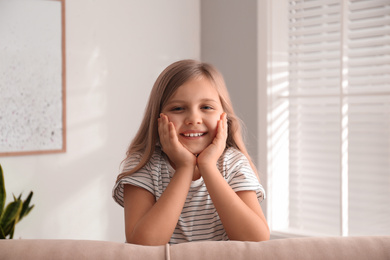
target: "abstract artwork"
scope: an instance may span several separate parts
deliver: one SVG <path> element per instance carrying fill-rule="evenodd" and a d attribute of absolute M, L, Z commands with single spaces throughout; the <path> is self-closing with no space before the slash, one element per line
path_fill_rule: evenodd
<path fill-rule="evenodd" d="M 0 156 L 6 156 L 45 153 L 65 152 L 66 146 L 65 87 L 65 41 L 64 2 L 57 0 L 0 0 Z"/>

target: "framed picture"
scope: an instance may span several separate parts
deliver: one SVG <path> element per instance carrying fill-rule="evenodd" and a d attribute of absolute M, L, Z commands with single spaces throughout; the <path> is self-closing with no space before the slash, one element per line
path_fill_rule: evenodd
<path fill-rule="evenodd" d="M 0 147 L 0 156 L 7 156 L 50 153 L 66 152 L 66 71 L 65 48 L 65 0 L 0 0 Z"/>

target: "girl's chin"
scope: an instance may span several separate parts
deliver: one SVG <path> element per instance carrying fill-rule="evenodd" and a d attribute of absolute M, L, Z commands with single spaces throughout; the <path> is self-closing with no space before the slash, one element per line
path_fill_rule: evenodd
<path fill-rule="evenodd" d="M 199 154 L 205 149 L 203 148 L 204 149 L 198 148 L 193 148 L 187 147 L 188 150 L 193 154 L 197 156 Z"/>
<path fill-rule="evenodd" d="M 181 142 L 186 149 L 190 151 L 192 154 L 197 155 L 199 154 L 210 145 L 211 141 L 210 143 L 200 142 L 202 143 L 191 142 L 187 142 L 183 141 L 185 142 Z"/>
<path fill-rule="evenodd" d="M 195 150 L 191 151 L 190 149 L 190 152 L 196 156 L 197 156 L 204 150 Z"/>

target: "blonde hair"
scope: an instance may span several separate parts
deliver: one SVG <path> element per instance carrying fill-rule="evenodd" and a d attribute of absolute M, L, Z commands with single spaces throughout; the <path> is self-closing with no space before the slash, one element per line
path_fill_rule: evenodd
<path fill-rule="evenodd" d="M 233 108 L 222 74 L 212 65 L 193 60 L 181 60 L 169 65 L 159 76 L 154 84 L 150 94 L 148 103 L 146 107 L 144 116 L 138 131 L 131 143 L 126 154 L 127 156 L 125 160 L 129 158 L 133 153 L 141 153 L 141 159 L 137 166 L 128 172 L 124 172 L 118 175 L 118 180 L 140 170 L 150 159 L 159 140 L 157 119 L 158 119 L 163 107 L 176 90 L 186 82 L 195 79 L 203 77 L 208 79 L 216 89 L 219 95 L 223 110 L 227 114 L 228 122 L 228 135 L 226 147 L 233 147 L 241 151 L 248 159 L 254 171 L 258 176 L 256 168 L 252 162 L 246 148 L 242 137 L 241 122 L 235 114 Z"/>

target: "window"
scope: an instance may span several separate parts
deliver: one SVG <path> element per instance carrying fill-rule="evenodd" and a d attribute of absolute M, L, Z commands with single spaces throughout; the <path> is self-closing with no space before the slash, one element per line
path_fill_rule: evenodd
<path fill-rule="evenodd" d="M 269 111 L 268 116 L 268 220 L 273 233 L 293 235 L 390 235 L 390 0 L 320 0 L 282 1 L 270 1 L 271 9 L 270 51 L 271 55 L 268 94 Z"/>

